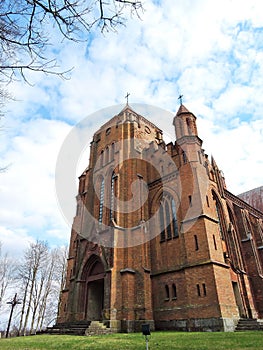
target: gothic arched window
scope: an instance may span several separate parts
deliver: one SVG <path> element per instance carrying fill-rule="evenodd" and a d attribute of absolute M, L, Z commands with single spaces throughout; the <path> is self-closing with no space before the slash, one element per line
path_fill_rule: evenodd
<path fill-rule="evenodd" d="M 105 163 L 106 165 L 109 161 L 109 148 L 107 145 L 105 152 Z"/>
<path fill-rule="evenodd" d="M 163 241 L 167 239 L 167 240 L 178 237 L 178 227 L 176 213 L 176 208 L 174 200 L 171 195 L 167 194 L 165 194 L 160 204 L 159 214 L 160 232 L 160 240 Z"/>
<path fill-rule="evenodd" d="M 100 154 L 100 166 L 102 167 L 104 164 L 104 151 L 102 150 Z"/>
<path fill-rule="evenodd" d="M 111 161 L 114 160 L 115 150 L 115 145 L 114 141 L 111 145 L 111 154 L 110 159 Z"/>
<path fill-rule="evenodd" d="M 100 190 L 99 207 L 99 216 L 98 220 L 100 224 L 102 223 L 103 219 L 103 215 L 104 199 L 104 195 L 105 189 L 104 182 L 104 178 L 102 178 L 100 186 Z"/>
<path fill-rule="evenodd" d="M 112 171 L 111 180 L 110 198 L 110 220 L 114 219 L 116 222 L 115 212 L 116 214 L 115 201 L 117 186 L 117 175 L 113 172 Z"/>
<path fill-rule="evenodd" d="M 214 198 L 216 212 L 219 225 L 219 228 L 221 239 L 224 240 L 224 234 L 223 221 L 223 217 L 222 208 L 218 198 L 214 192 L 213 193 L 213 200 Z"/>

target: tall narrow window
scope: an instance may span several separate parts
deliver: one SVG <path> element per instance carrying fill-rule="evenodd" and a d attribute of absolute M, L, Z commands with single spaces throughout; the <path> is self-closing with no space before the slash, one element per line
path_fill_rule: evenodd
<path fill-rule="evenodd" d="M 111 157 L 110 155 L 111 161 L 114 160 L 115 152 L 115 143 L 112 143 L 111 148 Z"/>
<path fill-rule="evenodd" d="M 167 231 L 167 239 L 171 239 L 172 238 L 171 225 L 170 208 L 169 204 L 170 204 L 166 199 L 165 204 L 166 223 L 167 227 L 166 229 Z"/>
<path fill-rule="evenodd" d="M 102 149 L 100 156 L 100 166 L 102 167 L 104 164 L 104 152 Z"/>
<path fill-rule="evenodd" d="M 187 157 L 185 151 L 182 151 L 182 153 L 183 163 L 186 164 L 187 162 Z"/>
<path fill-rule="evenodd" d="M 191 123 L 192 125 L 190 118 L 187 118 L 186 121 L 188 131 L 188 135 L 192 135 Z"/>
<path fill-rule="evenodd" d="M 170 298 L 169 287 L 170 286 L 166 285 L 165 286 L 166 300 L 169 300 Z"/>
<path fill-rule="evenodd" d="M 117 176 L 113 171 L 111 178 L 111 185 L 110 202 L 110 220 L 114 219 L 115 220 L 116 220 L 115 215 L 115 202 L 116 190 Z"/>
<path fill-rule="evenodd" d="M 163 208 L 163 204 L 161 202 L 160 209 L 160 219 L 159 217 L 160 221 L 160 240 L 163 241 L 165 240 L 165 233 L 164 218 Z"/>
<path fill-rule="evenodd" d="M 105 163 L 106 165 L 109 161 L 109 148 L 107 145 L 105 152 Z"/>
<path fill-rule="evenodd" d="M 172 295 L 173 299 L 175 299 L 177 298 L 177 289 L 175 284 L 172 285 L 173 297 Z"/>
<path fill-rule="evenodd" d="M 198 284 L 196 285 L 197 291 L 197 295 L 200 296 L 201 296 L 201 294 L 200 285 Z"/>
<path fill-rule="evenodd" d="M 207 295 L 206 288 L 206 284 L 204 283 L 202 284 L 203 290 L 203 295 L 206 296 Z"/>
<path fill-rule="evenodd" d="M 223 230 L 221 217 L 220 212 L 220 205 L 215 195 L 213 193 L 213 197 L 215 201 L 215 206 L 217 217 L 219 224 L 219 229 L 221 238 L 224 239 L 224 235 Z"/>
<path fill-rule="evenodd" d="M 178 226 L 177 221 L 176 208 L 174 199 L 172 198 L 171 202 L 172 210 L 172 226 L 173 236 L 174 238 L 178 237 Z"/>
<path fill-rule="evenodd" d="M 213 233 L 213 237 L 214 247 L 216 251 L 217 249 L 217 247 L 215 235 Z"/>
<path fill-rule="evenodd" d="M 192 207 L 192 196 L 190 195 L 188 196 L 189 202 L 189 206 Z"/>
<path fill-rule="evenodd" d="M 195 246 L 195 250 L 198 251 L 199 250 L 198 239 L 197 235 L 194 235 Z"/>
<path fill-rule="evenodd" d="M 160 229 L 161 241 L 168 240 L 178 237 L 178 226 L 176 214 L 176 209 L 175 202 L 171 195 L 167 194 L 166 194 L 160 204 L 159 215 Z"/>
<path fill-rule="evenodd" d="M 209 200 L 208 196 L 206 194 L 206 199 L 207 207 L 210 207 Z"/>
<path fill-rule="evenodd" d="M 103 215 L 104 199 L 104 179 L 102 179 L 100 189 L 100 195 L 99 212 L 99 220 L 98 220 L 100 224 L 102 223 L 103 219 Z"/>

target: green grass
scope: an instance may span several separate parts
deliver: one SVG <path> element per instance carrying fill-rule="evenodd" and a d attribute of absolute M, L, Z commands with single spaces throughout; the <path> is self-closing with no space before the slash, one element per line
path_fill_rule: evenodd
<path fill-rule="evenodd" d="M 42 349 L 63 350 L 81 350 L 85 349 L 98 350 L 142 350 L 146 349 L 145 339 L 141 334 L 137 333 L 133 334 L 117 334 L 98 336 L 87 337 L 83 336 L 49 335 L 43 335 L 13 338 L 9 339 L 0 339 L 0 350 L 27 350 L 31 349 L 38 350 Z M 149 341 L 149 350 L 169 350 L 173 349 L 188 350 L 254 350 L 263 349 L 263 332 L 259 331 L 255 332 L 217 333 L 208 333 L 160 332 L 153 332 Z"/>

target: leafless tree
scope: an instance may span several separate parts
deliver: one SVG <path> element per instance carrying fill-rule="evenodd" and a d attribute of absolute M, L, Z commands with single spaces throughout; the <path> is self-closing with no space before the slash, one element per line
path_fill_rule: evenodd
<path fill-rule="evenodd" d="M 48 56 L 47 50 L 52 42 L 52 37 L 59 35 L 61 40 L 85 41 L 92 30 L 98 28 L 103 32 L 113 30 L 124 24 L 129 13 L 139 16 L 139 12 L 143 9 L 141 1 L 131 0 L 27 0 L 0 0 L 0 82 L 7 82 L 17 77 L 18 72 L 25 79 L 25 70 L 38 71 L 54 74 L 58 74 L 56 59 Z"/>
<path fill-rule="evenodd" d="M 31 244 L 24 254 L 24 259 L 20 269 L 20 277 L 23 283 L 23 296 L 21 314 L 19 326 L 19 334 L 24 335 L 28 332 L 33 335 L 36 331 L 42 330 L 51 320 L 56 319 L 60 293 L 61 276 L 65 274 L 66 258 L 65 248 L 56 248 L 52 250 L 49 249 L 46 242 L 38 241 L 35 243 Z"/>
<path fill-rule="evenodd" d="M 14 281 L 14 271 L 15 267 L 13 262 L 9 257 L 7 253 L 3 254 L 2 251 L 2 244 L 0 241 L 0 309 L 1 309 L 8 287 L 11 286 Z"/>
<path fill-rule="evenodd" d="M 46 242 L 40 241 L 35 242 L 37 243 L 32 243 L 29 248 L 25 251 L 24 258 L 24 263 L 21 264 L 20 271 L 20 276 L 23 282 L 23 290 L 24 288 L 22 307 L 20 322 L 19 327 L 19 333 L 25 335 L 29 320 L 30 316 L 30 312 L 33 307 L 33 313 L 32 318 L 34 315 L 34 307 L 36 307 L 36 301 L 38 298 L 39 289 L 41 289 L 38 279 L 39 279 L 39 272 L 48 260 L 48 247 Z"/>
<path fill-rule="evenodd" d="M 50 253 L 50 263 L 49 274 L 46 282 L 45 291 L 43 295 L 42 303 L 42 307 L 39 313 L 39 318 L 40 322 L 37 323 L 36 328 L 38 330 L 43 330 L 44 326 L 49 324 L 56 318 L 57 314 L 58 306 L 60 301 L 61 287 L 61 281 L 65 279 L 65 275 L 68 253 L 67 247 L 62 247 L 53 249 Z"/>

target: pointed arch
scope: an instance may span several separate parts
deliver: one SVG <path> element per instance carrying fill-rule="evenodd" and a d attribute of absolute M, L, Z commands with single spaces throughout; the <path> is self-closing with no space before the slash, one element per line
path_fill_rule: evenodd
<path fill-rule="evenodd" d="M 226 225 L 225 223 L 223 210 L 222 205 L 220 201 L 219 197 L 213 189 L 212 192 L 212 197 L 214 201 L 216 214 L 217 216 L 219 227 L 220 236 L 222 240 L 225 240 L 226 229 Z"/>
<path fill-rule="evenodd" d="M 87 320 L 101 320 L 102 318 L 104 306 L 104 288 L 105 268 L 103 263 L 99 256 L 95 254 L 92 254 L 87 261 L 83 267 L 80 280 L 81 282 L 79 291 L 78 306 L 79 311 L 82 312 Z"/>
<path fill-rule="evenodd" d="M 105 150 L 105 164 L 109 164 L 108 163 L 110 160 L 110 153 L 109 146 L 107 146 Z"/>
<path fill-rule="evenodd" d="M 178 237 L 178 228 L 176 212 L 176 207 L 174 199 L 169 193 L 164 193 L 164 194 L 160 202 L 159 216 L 160 234 L 160 239 L 161 241 L 168 240 Z"/>

